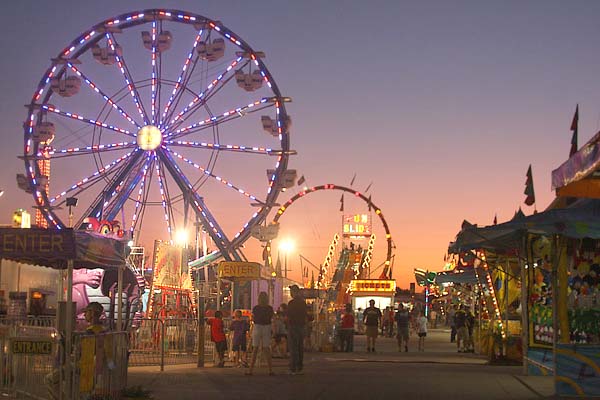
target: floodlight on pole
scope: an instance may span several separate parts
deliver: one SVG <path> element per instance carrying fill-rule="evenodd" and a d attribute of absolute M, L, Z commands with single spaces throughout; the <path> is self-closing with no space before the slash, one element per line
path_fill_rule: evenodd
<path fill-rule="evenodd" d="M 188 243 L 188 232 L 187 230 L 181 229 L 182 230 L 177 230 L 175 233 L 175 244 L 182 247 L 187 247 Z"/>
<path fill-rule="evenodd" d="M 66 206 L 68 207 L 69 211 L 69 228 L 73 228 L 73 217 L 72 208 L 77 206 L 78 200 L 76 197 L 67 197 L 66 200 Z"/>
<path fill-rule="evenodd" d="M 292 240 L 288 239 L 284 239 L 279 245 L 279 249 L 284 252 L 284 277 L 287 278 L 288 266 L 288 254 L 294 250 L 295 246 L 294 242 Z"/>

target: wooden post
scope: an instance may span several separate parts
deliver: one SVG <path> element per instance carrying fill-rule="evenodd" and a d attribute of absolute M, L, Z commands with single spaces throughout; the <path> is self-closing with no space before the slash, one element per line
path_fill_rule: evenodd
<path fill-rule="evenodd" d="M 518 255 L 520 269 L 521 287 L 521 325 L 522 323 L 521 331 L 521 335 L 523 354 L 523 375 L 528 375 L 528 349 L 529 345 L 528 341 L 529 337 L 528 332 L 529 325 L 528 318 L 528 299 L 529 285 L 528 274 L 526 267 L 530 267 L 527 256 L 524 263 L 522 256 L 523 254 L 527 255 L 527 237 L 523 239 L 523 249 L 522 253 Z"/>
<path fill-rule="evenodd" d="M 117 331 L 123 331 L 122 308 L 123 302 L 122 298 L 123 292 L 123 271 L 126 265 L 118 265 L 117 286 Z"/>

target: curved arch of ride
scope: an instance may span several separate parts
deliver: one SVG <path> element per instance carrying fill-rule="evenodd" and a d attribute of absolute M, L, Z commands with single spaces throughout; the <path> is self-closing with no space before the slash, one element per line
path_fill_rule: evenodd
<path fill-rule="evenodd" d="M 393 244 L 391 234 L 387 223 L 380 208 L 375 205 L 371 200 L 362 193 L 351 188 L 333 184 L 326 184 L 307 188 L 306 188 L 291 198 L 278 209 L 272 223 L 276 224 L 283 215 L 293 203 L 311 193 L 323 190 L 336 190 L 349 193 L 362 200 L 373 209 L 378 216 L 384 228 L 387 245 L 387 252 L 385 264 L 385 267 L 387 271 L 386 275 L 391 276 L 390 266 L 393 255 Z M 268 249 L 270 249 L 270 241 L 268 244 Z"/>

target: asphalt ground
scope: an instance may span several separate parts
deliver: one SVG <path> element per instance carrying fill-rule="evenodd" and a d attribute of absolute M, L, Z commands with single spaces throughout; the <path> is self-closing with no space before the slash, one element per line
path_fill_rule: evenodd
<path fill-rule="evenodd" d="M 395 338 L 378 338 L 375 354 L 366 352 L 365 336 L 355 335 L 355 351 L 351 353 L 333 353 L 315 352 L 305 353 L 304 375 L 288 375 L 287 359 L 273 359 L 275 376 L 269 376 L 265 365 L 256 368 L 253 376 L 245 376 L 243 368 L 235 368 L 228 362 L 225 368 L 216 368 L 211 363 L 200 369 L 193 365 L 167 366 L 162 373 L 158 367 L 133 367 L 129 369 L 128 386 L 140 385 L 151 391 L 154 398 L 167 400 L 208 399 L 388 399 L 396 398 L 411 399 L 526 399 L 551 398 L 554 392 L 552 377 L 523 376 L 521 366 L 499 366 L 489 365 L 484 357 L 474 354 L 457 352 L 456 345 L 449 342 L 449 330 L 438 329 L 430 331 L 426 340 L 424 352 L 416 352 L 416 338 L 412 337 L 408 352 L 398 352 Z"/>

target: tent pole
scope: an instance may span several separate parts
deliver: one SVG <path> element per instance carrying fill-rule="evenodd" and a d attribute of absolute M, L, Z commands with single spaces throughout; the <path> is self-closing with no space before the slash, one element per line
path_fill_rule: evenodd
<path fill-rule="evenodd" d="M 122 311 L 122 307 L 123 299 L 122 301 L 123 289 L 123 273 L 124 265 L 120 265 L 118 268 L 117 285 L 117 331 L 123 331 Z"/>
<path fill-rule="evenodd" d="M 72 349 L 73 327 L 73 316 L 74 312 L 73 307 L 73 298 L 72 294 L 73 278 L 73 259 L 69 259 L 67 262 L 67 294 L 67 300 L 65 310 L 66 310 L 65 331 L 65 364 L 66 386 L 66 399 L 68 400 L 72 399 L 73 390 L 72 385 Z"/>
<path fill-rule="evenodd" d="M 521 295 L 520 299 L 521 305 L 521 337 L 523 353 L 523 372 L 522 370 L 523 375 L 528 375 L 528 350 L 529 346 L 528 331 L 529 326 L 528 319 L 528 283 L 526 266 L 528 266 L 529 262 L 527 258 L 524 263 L 523 260 L 522 254 L 516 253 L 519 261 L 521 285 Z M 527 255 L 527 240 L 526 236 L 523 240 L 522 248 Z"/>

